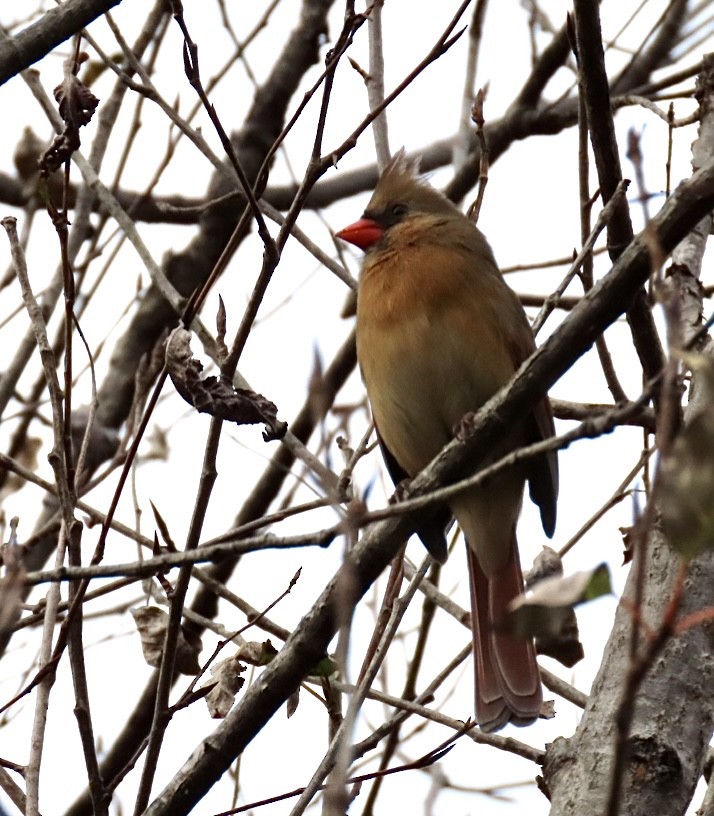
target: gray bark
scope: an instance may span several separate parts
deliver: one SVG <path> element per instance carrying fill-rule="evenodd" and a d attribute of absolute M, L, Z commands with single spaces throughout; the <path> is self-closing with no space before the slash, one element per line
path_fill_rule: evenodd
<path fill-rule="evenodd" d="M 711 624 L 705 622 L 673 636 L 651 666 L 636 694 L 633 719 L 628 736 L 618 813 L 641 816 L 685 814 L 703 768 L 713 731 L 714 663 Z M 544 769 L 544 785 L 552 801 L 552 816 L 606 813 L 611 800 L 616 749 L 617 720 L 632 662 L 629 658 L 638 567 L 637 554 L 623 595 L 630 603 L 621 605 L 582 719 L 573 737 L 558 739 L 548 747 Z M 710 213 L 674 251 L 668 284 L 669 313 L 678 315 L 676 336 L 678 345 L 688 342 L 701 325 L 701 294 L 697 285 L 706 239 L 713 225 Z M 639 612 L 644 623 L 656 632 L 663 620 L 681 562 L 667 542 L 659 525 L 654 523 L 644 555 L 644 590 Z M 679 617 L 714 606 L 714 554 L 708 552 L 692 561 L 686 578 Z M 713 153 L 714 131 L 712 96 L 714 60 L 710 54 L 698 83 L 702 125 L 693 149 L 693 169 L 702 166 Z M 709 388 L 694 389 L 686 414 L 687 418 L 708 409 Z M 708 337 L 695 346 L 711 356 L 712 344 Z M 642 632 L 640 644 L 647 638 Z"/>
<path fill-rule="evenodd" d="M 636 699 L 634 718 L 628 742 L 629 757 L 619 812 L 631 816 L 672 815 L 685 813 L 697 784 L 713 729 L 712 704 L 714 697 L 714 662 L 710 626 L 698 626 L 681 635 L 673 637 L 644 680 Z M 609 797 L 613 768 L 616 717 L 630 663 L 628 659 L 632 614 L 621 605 L 580 726 L 571 739 L 559 738 L 548 747 L 543 775 L 552 800 L 552 816 L 571 814 L 604 814 Z M 670 598 L 673 581 L 679 567 L 679 558 L 670 548 L 659 530 L 655 530 L 648 548 L 645 569 L 644 621 L 656 628 Z M 714 555 L 708 553 L 694 561 L 684 588 L 684 613 L 714 605 Z M 635 569 L 631 570 L 624 597 L 632 599 Z"/>

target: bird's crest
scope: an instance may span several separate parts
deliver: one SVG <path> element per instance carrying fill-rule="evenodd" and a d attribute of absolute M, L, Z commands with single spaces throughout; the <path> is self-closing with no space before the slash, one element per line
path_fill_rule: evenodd
<path fill-rule="evenodd" d="M 381 174 L 380 179 L 397 184 L 401 181 L 415 182 L 421 185 L 426 185 L 427 183 L 420 173 L 421 158 L 417 156 L 408 157 L 404 147 L 401 147 L 393 156 Z"/>
<path fill-rule="evenodd" d="M 458 209 L 430 184 L 428 180 L 419 173 L 419 158 L 408 157 L 403 147 L 393 157 L 382 173 L 366 211 L 372 216 L 386 212 L 395 202 L 409 205 L 409 210 L 413 212 L 441 214 L 451 214 Z"/>

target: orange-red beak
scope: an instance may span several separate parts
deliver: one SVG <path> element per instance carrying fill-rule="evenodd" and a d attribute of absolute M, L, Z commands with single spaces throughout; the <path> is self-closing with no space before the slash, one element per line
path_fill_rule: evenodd
<path fill-rule="evenodd" d="M 366 218 L 362 218 L 354 223 L 337 232 L 335 236 L 356 246 L 365 251 L 384 236 L 384 229 L 372 219 Z"/>

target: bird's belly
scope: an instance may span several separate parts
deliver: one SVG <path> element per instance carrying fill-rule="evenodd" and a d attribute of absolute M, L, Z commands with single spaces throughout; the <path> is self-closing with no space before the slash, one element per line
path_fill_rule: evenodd
<path fill-rule="evenodd" d="M 427 464 L 453 436 L 453 429 L 465 414 L 478 408 L 496 391 L 501 382 L 493 382 L 488 365 L 482 366 L 478 364 L 478 353 L 451 324 L 433 316 L 421 314 L 390 323 L 388 328 L 365 321 L 357 332 L 358 356 L 376 424 L 384 443 L 407 473 L 412 477 Z"/>

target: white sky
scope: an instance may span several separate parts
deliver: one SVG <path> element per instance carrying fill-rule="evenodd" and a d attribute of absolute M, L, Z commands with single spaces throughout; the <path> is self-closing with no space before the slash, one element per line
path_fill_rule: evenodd
<path fill-rule="evenodd" d="M 579 245 L 576 133 L 572 131 L 516 144 L 492 168 L 480 223 L 503 266 L 568 255 Z M 289 421 L 304 398 L 315 346 L 326 361 L 350 328 L 339 315 L 346 288 L 300 248 L 290 244 L 278 270 L 240 368 L 253 386 L 279 404 L 281 418 Z M 325 748 L 325 724 L 315 702 L 303 693 L 301 706 L 289 722 L 280 711 L 245 753 L 241 774 L 244 803 L 307 783 Z M 136 474 L 145 534 L 153 531 L 148 499 L 156 503 L 180 544 L 187 528 L 208 424 L 206 417 L 187 417 L 186 406 L 171 396 L 156 414 L 155 423 L 167 430 L 173 450 L 169 481 L 165 463 L 148 464 Z M 151 671 L 143 664 L 129 613 L 107 627 L 107 618 L 86 624 L 87 659 L 96 730 L 109 742 L 122 726 Z M 640 453 L 641 433 L 623 429 L 604 439 L 583 442 L 562 454 L 558 529 L 551 545 L 559 548 L 613 492 Z M 466 37 L 425 73 L 389 112 L 391 145 L 413 151 L 456 130 L 467 42 Z M 250 556 L 240 568 L 240 590 L 259 609 L 285 588 L 299 564 L 304 568 L 299 584 L 273 615 L 287 626 L 304 614 L 340 560 L 341 542 L 328 550 Z M 522 81 L 530 60 L 521 4 L 502 0 L 489 8 L 477 84 L 489 83 L 486 119 L 501 116 Z M 47 735 L 43 814 L 59 813 L 74 799 L 85 774 L 72 713 L 71 681 L 66 661 L 53 691 Z M 274 446 L 265 446 L 257 428 L 227 428 L 219 460 L 219 476 L 203 537 L 223 532 Z M 427 14 L 407 0 L 388 0 L 385 11 L 386 88 L 390 89 L 421 59 L 458 4 L 430 4 Z M 462 740 L 439 767 L 455 785 L 481 787 L 532 779 L 536 770 L 531 763 Z M 111 286 L 89 311 L 83 326 L 92 345 L 122 335 L 126 319 L 113 329 L 117 303 L 124 303 L 140 277 L 144 286 L 149 281 L 131 248 L 125 248 L 110 272 Z M 631 505 L 625 501 L 598 523 L 566 559 L 566 570 L 575 571 L 609 560 L 617 589 L 624 583 L 619 528 L 631 522 Z M 11 155 L 25 124 L 50 137 L 41 112 L 21 81 L 15 80 L 0 88 L 5 115 L 0 134 L 0 170 L 12 172 Z M 547 659 L 542 662 L 586 692 L 597 668 L 615 606 L 615 598 L 605 598 L 578 612 L 587 658 L 572 671 L 558 669 Z M 204 318 L 212 326 L 217 294 L 226 300 L 230 331 L 236 328 L 261 258 L 259 242 L 251 236 L 210 298 Z M 434 814 L 546 814 L 548 803 L 532 786 L 509 793 L 514 801 L 499 801 L 446 790 L 438 799 Z M 338 72 L 324 148 L 340 143 L 367 112 L 366 95 L 360 78 L 345 61 Z M 200 704 L 179 715 L 170 727 L 155 784 L 156 793 L 213 725 Z M 643 130 L 649 189 L 663 189 L 667 131 L 665 123 L 640 107 L 618 113 L 617 128 L 621 146 L 629 125 Z M 214 4 L 188 1 L 184 8 L 206 78 L 220 67 L 228 44 Z M 139 145 L 128 165 L 122 186 L 140 190 L 163 152 L 167 135 L 163 117 L 147 105 Z M 157 190 L 202 196 L 211 171 L 207 161 L 183 144 Z M 171 25 L 155 82 L 168 101 L 179 97 L 182 113 L 193 106 L 195 96 L 181 73 L 179 29 Z M 552 396 L 581 401 L 610 401 L 592 353 L 556 384 Z M 42 214 L 37 215 L 29 258 L 32 280 L 39 291 L 57 263 L 56 239 Z M 390 801 L 404 811 L 419 812 L 431 782 L 425 773 L 415 772 L 394 776 L 384 787 L 382 808 Z M 238 126 L 251 94 L 250 81 L 239 70 L 211 96 L 226 126 Z M 578 712 L 558 699 L 556 719 L 505 733 L 539 747 L 559 736 L 573 733 Z M 298 2 L 286 0 L 262 45 L 252 50 L 251 67 L 259 80 L 265 76 L 283 34 L 292 26 Z M 32 703 L 20 705 L 0 733 L 0 756 L 26 762 Z M 638 395 L 641 377 L 623 323 L 607 332 L 627 394 Z M 33 648 L 34 634 L 15 637 L 12 656 L 1 663 L 0 700 L 6 700 L 25 679 L 19 674 Z M 443 636 L 434 645 L 422 676 L 426 682 L 469 639 L 465 630 L 441 617 Z M 192 238 L 192 228 L 138 225 L 157 262 L 168 249 L 179 251 Z M 316 101 L 287 144 L 291 162 L 299 174 L 309 153 L 317 108 Z M 526 501 L 519 535 L 525 567 L 546 541 L 532 506 Z M 439 703 L 450 716 L 466 718 L 473 708 L 470 664 L 451 695 Z M 442 587 L 464 606 L 468 603 L 463 554 L 458 550 L 445 569 Z M 514 276 L 508 281 L 524 292 L 549 292 L 565 271 L 559 268 Z M 32 487 L 5 502 L 6 515 L 20 515 L 22 536 L 31 531 L 37 493 Z M 689 150 L 695 129 L 676 133 L 674 182 L 689 174 Z M 114 15 L 131 42 L 146 5 L 125 0 Z M 324 214 L 335 230 L 360 216 L 367 193 Z M 369 132 L 333 172 L 339 173 L 373 160 L 373 146 Z M 224 779 L 195 811 L 202 814 L 228 808 L 230 783 Z M 363 606 L 357 617 L 353 653 L 357 662 L 371 631 L 371 613 Z M 332 252 L 328 229 L 310 212 L 299 223 L 326 250 Z M 448 732 L 431 728 L 408 747 L 413 756 L 433 748 Z M 47 92 L 60 80 L 61 62 L 53 56 L 38 66 Z M 616 32 L 629 10 L 604 3 L 606 34 Z M 250 28 L 248 17 L 264 7 L 263 2 L 232 9 L 239 35 Z M 18 300 L 16 287 L 0 291 L 0 322 L 13 311 Z M 359 466 L 355 477 L 361 490 L 374 479 L 376 454 Z M 107 553 L 107 562 L 126 561 L 134 555 L 116 538 Z M 367 26 L 360 31 L 351 55 L 366 67 Z M 563 23 L 567 3 L 547 2 L 544 7 L 556 27 Z M 357 736 L 364 736 L 383 713 L 370 703 Z M 133 773 L 120 789 L 125 809 L 132 803 L 138 775 Z M 362 386 L 355 374 L 339 403 L 362 399 Z M 109 54 L 117 50 L 105 25 L 91 27 Z M 295 522 L 294 530 L 331 522 L 330 513 Z M 400 688 L 398 660 L 390 661 L 390 691 Z M 226 609 L 221 622 L 229 629 L 242 625 L 241 617 Z M 204 135 L 218 152 L 219 142 L 202 116 L 198 118 Z M 132 502 L 127 492 L 119 517 L 133 524 Z M 18 340 L 28 325 L 22 313 L 10 325 Z M 104 100 L 113 79 L 102 77 L 94 93 Z M 256 811 L 267 816 L 290 812 L 285 803 Z M 384 498 L 379 482 L 370 495 L 370 506 L 379 507 Z M 128 118 L 118 124 L 114 150 L 122 146 Z M 647 5 L 646 20 L 656 20 L 662 2 Z M 553 99 L 572 79 L 563 77 L 546 96 Z M 17 14 L 0 7 L 0 24 L 9 25 Z M 339 32 L 341 9 L 332 15 L 331 39 Z M 107 504 L 106 488 L 90 497 L 98 507 Z M 350 442 L 356 445 L 365 427 L 354 422 Z M 418 562 L 424 553 L 414 541 L 408 554 Z M 693 105 L 678 101 L 676 116 L 688 114 Z M 113 178 L 114 152 L 101 177 Z M 282 161 L 276 168 L 276 178 L 288 178 Z M 97 532 L 85 531 L 88 553 Z M 636 229 L 641 227 L 641 211 L 633 206 Z M 206 636 L 204 659 L 216 640 Z M 446 172 L 432 177 L 437 185 L 449 178 Z M 359 270 L 357 256 L 350 259 L 353 275 Z M 360 813 L 366 790 L 351 812 Z M 42 457 L 41 472 L 47 477 L 50 470 Z M 99 358 L 99 379 L 108 360 Z M 405 629 L 417 622 L 415 609 Z M 685 61 L 695 62 L 704 47 Z M 632 169 L 622 156 L 624 174 Z M 407 639 L 405 661 L 413 641 Z"/>

